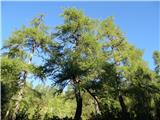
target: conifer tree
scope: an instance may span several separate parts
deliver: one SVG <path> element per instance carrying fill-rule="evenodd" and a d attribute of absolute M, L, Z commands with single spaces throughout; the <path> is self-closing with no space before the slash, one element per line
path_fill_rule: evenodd
<path fill-rule="evenodd" d="M 55 82 L 56 84 L 60 85 L 60 89 L 63 89 L 67 84 L 71 84 L 75 92 L 75 96 L 77 104 L 76 112 L 74 117 L 76 120 L 80 120 L 81 119 L 82 109 L 82 97 L 81 92 L 83 88 L 82 86 L 88 81 L 92 79 L 97 77 L 97 76 L 100 71 L 101 64 L 103 60 L 103 54 L 101 50 L 101 45 L 97 36 L 96 25 L 96 21 L 84 15 L 83 12 L 78 10 L 74 8 L 67 8 L 69 9 L 65 9 L 63 14 L 62 15 L 64 19 L 64 24 L 60 25 L 56 27 L 57 31 L 54 35 L 55 36 L 55 40 L 57 40 L 57 51 L 55 50 L 51 50 L 53 51 L 50 57 L 50 58 L 46 64 L 48 73 L 51 75 L 52 73 L 52 78 Z"/>
<path fill-rule="evenodd" d="M 26 84 L 26 80 L 30 72 L 37 74 L 41 74 L 40 69 L 34 65 L 32 63 L 33 56 L 38 53 L 41 52 L 41 54 L 47 52 L 47 50 L 49 46 L 49 43 L 51 46 L 51 39 L 48 32 L 47 33 L 48 28 L 44 25 L 43 17 L 45 16 L 41 15 L 32 20 L 31 22 L 31 26 L 27 27 L 25 26 L 23 27 L 19 30 L 15 31 L 12 35 L 6 42 L 3 48 L 4 52 L 5 51 L 3 55 L 10 59 L 18 59 L 24 63 L 28 66 L 30 66 L 29 69 L 26 69 L 25 66 L 22 68 L 20 72 L 17 80 L 18 82 L 19 90 L 18 94 L 16 98 L 17 98 L 14 109 L 13 110 L 12 118 L 13 120 L 16 119 L 16 114 L 18 113 L 20 105 L 20 103 L 22 100 L 24 95 L 24 91 Z"/>

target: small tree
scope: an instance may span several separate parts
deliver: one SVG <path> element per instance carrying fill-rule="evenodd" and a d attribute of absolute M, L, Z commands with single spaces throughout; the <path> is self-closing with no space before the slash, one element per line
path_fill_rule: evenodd
<path fill-rule="evenodd" d="M 25 26 L 21 29 L 14 32 L 10 38 L 8 39 L 3 48 L 4 52 L 4 54 L 2 54 L 10 59 L 18 59 L 22 61 L 26 64 L 30 66 L 29 69 L 26 70 L 26 69 L 24 66 L 21 70 L 18 77 L 17 81 L 20 89 L 16 98 L 17 98 L 13 112 L 12 120 L 16 119 L 16 115 L 19 110 L 20 104 L 21 100 L 22 101 L 24 93 L 24 89 L 26 85 L 26 81 L 27 77 L 31 71 L 36 75 L 37 74 L 41 75 L 44 74 L 40 72 L 40 68 L 32 64 L 32 60 L 34 55 L 36 54 L 40 54 L 38 53 L 41 52 L 41 54 L 47 52 L 48 47 L 52 44 L 51 39 L 48 32 L 47 31 L 48 28 L 44 25 L 43 20 L 44 15 L 40 15 L 32 20 L 31 22 L 31 26 L 29 27 L 25 27 Z"/>

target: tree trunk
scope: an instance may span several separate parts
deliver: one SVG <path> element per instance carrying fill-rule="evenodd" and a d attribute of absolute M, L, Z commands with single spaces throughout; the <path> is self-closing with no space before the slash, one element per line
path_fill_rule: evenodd
<path fill-rule="evenodd" d="M 96 114 L 101 114 L 100 105 L 98 100 L 96 96 L 88 89 L 86 89 L 89 94 L 93 97 L 95 106 L 95 110 Z"/>
<path fill-rule="evenodd" d="M 122 116 L 124 120 L 129 120 L 129 115 L 127 111 L 127 108 L 124 102 L 123 96 L 121 95 L 118 96 L 120 104 L 122 111 Z"/>
<path fill-rule="evenodd" d="M 20 84 L 20 91 L 18 93 L 17 99 L 18 98 L 15 105 L 15 109 L 13 111 L 12 120 L 15 120 L 16 118 L 16 114 L 18 113 L 20 106 L 20 102 L 22 101 L 23 97 L 24 90 L 27 76 L 27 71 L 25 71 L 24 70 L 23 79 Z"/>
<path fill-rule="evenodd" d="M 156 103 L 156 120 L 160 120 L 160 100 L 157 100 Z"/>
<path fill-rule="evenodd" d="M 26 82 L 26 80 L 28 73 L 25 69 L 24 72 L 22 76 L 22 80 L 21 77 L 19 78 L 20 82 L 20 91 L 18 93 L 18 98 L 17 96 L 18 100 L 16 102 L 15 107 L 13 111 L 12 118 L 12 120 L 15 120 L 16 118 L 16 114 L 18 113 L 20 106 L 20 102 L 21 102 L 23 98 L 24 90 Z M 30 54 L 30 58 L 29 59 L 28 64 L 31 64 L 33 56 L 35 49 L 35 45 L 34 43 L 32 50 Z"/>
<path fill-rule="evenodd" d="M 94 99 L 95 111 L 96 114 L 101 114 L 101 112 L 100 112 L 98 104 L 96 100 Z"/>
<path fill-rule="evenodd" d="M 78 88 L 75 88 L 75 94 L 77 105 L 76 112 L 74 118 L 76 120 L 81 120 L 82 108 L 82 99 L 80 91 Z"/>

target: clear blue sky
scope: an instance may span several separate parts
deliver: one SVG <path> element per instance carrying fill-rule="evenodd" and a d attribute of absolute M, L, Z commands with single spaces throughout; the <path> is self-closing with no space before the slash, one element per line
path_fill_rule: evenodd
<path fill-rule="evenodd" d="M 45 20 L 46 24 L 53 27 L 63 22 L 63 19 L 59 16 L 62 12 L 62 8 L 65 7 L 73 7 L 73 6 L 83 10 L 85 14 L 93 18 L 101 19 L 105 19 L 109 16 L 114 16 L 115 18 L 115 22 L 121 29 L 124 32 L 128 39 L 130 43 L 134 44 L 137 48 L 140 48 L 145 50 L 144 59 L 148 62 L 150 67 L 153 69 L 154 65 L 152 58 L 152 54 L 154 50 L 158 50 L 160 45 L 159 27 L 160 27 L 159 23 L 160 9 L 160 2 L 2 2 L 2 43 L 16 28 L 20 28 L 23 25 L 28 23 L 33 17 L 40 13 L 42 13 L 46 14 L 46 18 Z"/>

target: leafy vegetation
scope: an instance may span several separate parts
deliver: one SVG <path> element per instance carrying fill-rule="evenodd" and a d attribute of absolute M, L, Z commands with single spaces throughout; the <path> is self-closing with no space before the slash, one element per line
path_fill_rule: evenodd
<path fill-rule="evenodd" d="M 112 16 L 102 21 L 93 19 L 87 16 L 81 11 L 75 8 L 64 9 L 64 11 L 61 15 L 64 19 L 64 23 L 57 26 L 53 33 L 44 22 L 44 15 L 40 15 L 32 20 L 30 26 L 23 26 L 21 29 L 14 32 L 5 43 L 2 49 L 1 64 L 2 111 L 2 120 L 59 120 L 112 120 L 160 120 L 160 52 L 156 50 L 153 54 L 153 58 L 155 62 L 155 70 L 151 70 L 143 59 L 143 51 L 130 44 L 120 28 L 115 25 Z M 51 81 L 50 85 L 40 84 L 36 86 L 28 81 L 32 79 L 34 81 L 41 79 L 44 83 L 46 79 Z M 41 64 L 35 64 L 35 61 L 39 61 Z"/>

